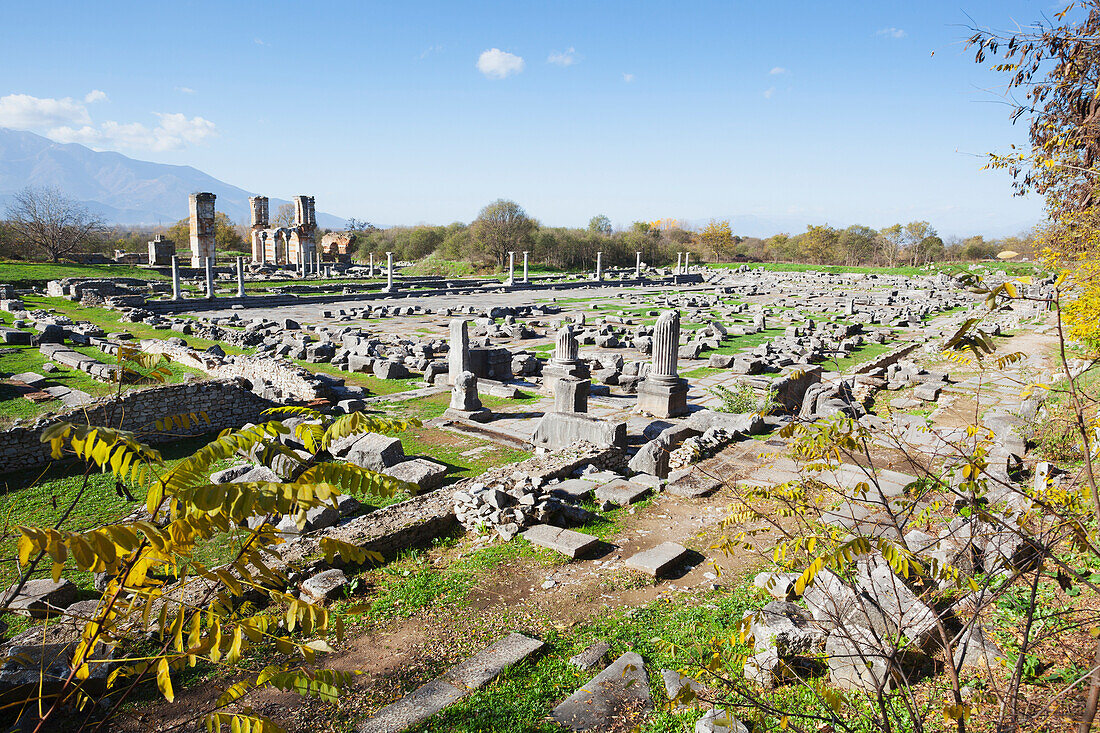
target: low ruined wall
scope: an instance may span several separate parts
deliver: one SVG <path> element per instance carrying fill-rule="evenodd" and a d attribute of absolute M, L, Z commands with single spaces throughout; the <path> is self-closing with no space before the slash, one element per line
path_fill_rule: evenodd
<path fill-rule="evenodd" d="M 787 412 L 798 413 L 802 405 L 807 389 L 812 385 L 820 382 L 824 368 L 820 366 L 810 366 L 802 368 L 797 368 L 782 376 L 773 380 L 770 386 L 775 391 L 774 398 L 775 402 L 783 407 Z"/>
<path fill-rule="evenodd" d="M 235 378 L 170 385 L 125 393 L 120 400 L 105 399 L 29 425 L 18 425 L 0 434 L 0 473 L 38 467 L 51 462 L 49 446 L 40 442 L 40 435 L 45 428 L 59 422 L 106 426 L 137 432 L 141 441 L 157 445 L 186 437 L 228 428 L 236 428 L 250 422 L 259 422 L 261 411 L 272 405 L 248 390 Z M 174 426 L 167 432 L 157 431 L 154 424 L 157 419 L 191 412 L 205 413 L 209 420 L 191 424 L 186 427 Z"/>
<path fill-rule="evenodd" d="M 582 467 L 592 464 L 602 469 L 622 469 L 624 462 L 623 454 L 617 449 L 601 448 L 585 443 L 578 443 L 559 451 L 533 457 L 523 462 L 497 467 L 478 477 L 463 480 L 454 485 L 410 499 L 353 519 L 345 524 L 326 530 L 315 536 L 304 537 L 281 548 L 283 565 L 297 566 L 310 570 L 321 569 L 324 564 L 319 548 L 321 537 L 328 536 L 381 554 L 389 559 L 408 549 L 427 545 L 436 538 L 462 529 L 454 514 L 453 494 L 476 483 L 488 484 L 505 479 L 515 472 L 521 472 L 547 481 L 566 478 Z"/>
<path fill-rule="evenodd" d="M 258 393 L 262 392 L 264 387 L 273 387 L 286 398 L 308 402 L 323 396 L 324 390 L 322 379 L 306 369 L 284 359 L 273 357 L 256 357 L 241 355 L 221 357 L 174 344 L 164 340 L 147 339 L 141 341 L 141 349 L 149 353 L 164 354 L 180 364 L 201 370 L 214 379 L 245 379 L 252 385 L 252 389 Z"/>
<path fill-rule="evenodd" d="M 916 343 L 912 343 L 899 346 L 873 359 L 867 361 L 860 365 L 856 370 L 856 374 L 866 374 L 876 370 L 886 368 L 904 358 L 917 348 L 920 344 Z"/>

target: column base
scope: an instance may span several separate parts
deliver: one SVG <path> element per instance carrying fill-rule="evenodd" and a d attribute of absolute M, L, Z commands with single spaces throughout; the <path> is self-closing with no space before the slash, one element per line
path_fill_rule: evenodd
<path fill-rule="evenodd" d="M 587 380 L 590 376 L 590 371 L 587 364 L 580 362 L 570 365 L 555 364 L 551 361 L 545 364 L 542 371 L 543 383 L 541 389 L 542 393 L 554 397 L 556 383 L 559 379 L 568 377 Z"/>
<path fill-rule="evenodd" d="M 449 419 L 455 419 L 472 421 L 482 423 L 488 422 L 491 418 L 492 414 L 488 409 L 484 408 L 477 410 L 468 411 L 449 407 L 443 412 L 443 417 Z"/>
<path fill-rule="evenodd" d="M 656 382 L 648 378 L 638 386 L 638 411 L 660 418 L 666 418 L 686 415 L 688 411 L 687 402 L 688 385 L 686 380 L 679 378 L 669 381 Z"/>

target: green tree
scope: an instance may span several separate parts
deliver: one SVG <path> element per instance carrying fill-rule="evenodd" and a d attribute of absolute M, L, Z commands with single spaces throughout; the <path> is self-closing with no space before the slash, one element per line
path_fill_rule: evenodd
<path fill-rule="evenodd" d="M 721 258 L 730 256 L 735 240 L 728 220 L 719 220 L 711 219 L 703 230 L 698 233 L 697 241 L 705 250 L 713 255 L 714 261 L 718 262 Z"/>
<path fill-rule="evenodd" d="M 509 252 L 522 250 L 529 247 L 537 225 L 515 201 L 499 199 L 484 207 L 471 225 L 471 236 L 499 266 L 504 266 Z"/>
<path fill-rule="evenodd" d="M 610 219 L 605 215 L 600 214 L 592 217 L 588 224 L 588 232 L 592 234 L 597 234 L 607 236 L 612 235 L 612 225 Z"/>
<path fill-rule="evenodd" d="M 837 245 L 845 264 L 849 266 L 870 262 L 875 256 L 877 232 L 869 227 L 861 225 L 853 225 L 839 233 Z"/>

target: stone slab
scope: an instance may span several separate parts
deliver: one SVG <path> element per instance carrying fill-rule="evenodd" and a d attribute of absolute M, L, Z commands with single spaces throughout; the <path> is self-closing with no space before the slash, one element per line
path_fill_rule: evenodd
<path fill-rule="evenodd" d="M 463 697 L 465 693 L 444 680 L 437 679 L 423 685 L 377 713 L 359 726 L 358 733 L 398 733 L 426 720 Z"/>
<path fill-rule="evenodd" d="M 655 577 L 659 577 L 683 562 L 689 554 L 689 550 L 676 543 L 670 542 L 665 542 L 653 548 L 643 551 L 632 556 L 625 561 L 626 566 L 646 573 Z"/>
<path fill-rule="evenodd" d="M 651 488 L 623 479 L 617 479 L 597 487 L 595 492 L 596 498 L 602 501 L 606 501 L 623 506 L 639 501 L 649 492 Z"/>
<path fill-rule="evenodd" d="M 599 544 L 599 539 L 586 534 L 545 524 L 531 526 L 522 536 L 529 542 L 556 551 L 573 559 L 584 555 Z"/>
<path fill-rule="evenodd" d="M 689 470 L 683 474 L 670 476 L 666 489 L 670 494 L 686 498 L 699 498 L 717 491 L 723 484 L 720 480 L 707 476 L 696 470 Z"/>
<path fill-rule="evenodd" d="M 543 641 L 513 632 L 477 654 L 453 667 L 444 674 L 443 678 L 458 688 L 468 691 L 479 689 L 505 670 L 541 650 L 545 645 Z"/>
<path fill-rule="evenodd" d="M 553 710 L 551 718 L 560 725 L 572 731 L 605 731 L 621 727 L 626 716 L 650 711 L 652 707 L 651 693 L 642 657 L 634 652 L 626 652 Z"/>
<path fill-rule="evenodd" d="M 593 493 L 597 487 L 597 483 L 582 479 L 568 479 L 559 483 L 549 487 L 551 495 L 572 502 L 579 502 L 583 500 Z"/>
<path fill-rule="evenodd" d="M 586 649 L 570 658 L 568 663 L 582 670 L 588 670 L 602 663 L 610 650 L 610 645 L 603 641 L 596 641 L 589 645 Z"/>

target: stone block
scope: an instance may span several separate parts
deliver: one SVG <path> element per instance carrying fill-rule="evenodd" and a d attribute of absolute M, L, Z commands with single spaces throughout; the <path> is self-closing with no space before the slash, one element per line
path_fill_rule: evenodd
<path fill-rule="evenodd" d="M 344 572 L 339 569 L 330 569 L 314 575 L 301 584 L 302 595 L 310 602 L 319 602 L 333 599 L 339 596 L 349 582 Z"/>
<path fill-rule="evenodd" d="M 418 487 L 420 492 L 431 491 L 437 489 L 442 485 L 447 473 L 447 466 L 422 458 L 415 458 L 410 460 L 403 461 L 385 469 L 381 472 L 394 478 L 414 484 Z"/>
<path fill-rule="evenodd" d="M 496 677 L 503 671 L 540 651 L 545 645 L 543 641 L 513 632 L 472 657 L 454 666 L 444 674 L 443 678 L 460 690 L 469 691 L 477 690 Z"/>
<path fill-rule="evenodd" d="M 610 645 L 603 641 L 597 641 L 589 645 L 586 649 L 569 659 L 570 664 L 582 670 L 588 670 L 603 664 L 610 650 Z"/>
<path fill-rule="evenodd" d="M 23 586 L 18 596 L 8 603 L 8 611 L 21 615 L 42 618 L 61 612 L 75 601 L 77 588 L 73 582 L 63 578 L 57 582 L 47 579 L 36 579 L 27 581 Z M 10 598 L 18 585 L 13 583 L 4 593 L 3 599 Z"/>
<path fill-rule="evenodd" d="M 536 427 L 532 440 L 535 445 L 542 445 L 554 450 L 562 448 L 578 441 L 587 441 L 601 447 L 616 447 L 624 450 L 626 443 L 626 422 L 608 422 L 610 421 L 590 417 L 586 415 L 553 412 L 545 414 Z"/>
<path fill-rule="evenodd" d="M 668 573 L 686 561 L 689 551 L 681 545 L 671 542 L 665 542 L 651 549 L 636 554 L 626 560 L 626 566 L 646 573 L 655 577 L 660 577 Z"/>
<path fill-rule="evenodd" d="M 553 550 L 574 559 L 583 556 L 600 544 L 599 539 L 582 533 L 545 524 L 539 524 L 531 527 L 522 535 L 525 539 L 533 544 Z"/>
<path fill-rule="evenodd" d="M 347 461 L 369 470 L 380 472 L 405 460 L 405 455 L 399 438 L 373 433 L 367 433 L 359 438 L 346 452 L 345 457 Z"/>
<path fill-rule="evenodd" d="M 623 479 L 616 479 L 598 487 L 595 492 L 596 499 L 623 506 L 639 501 L 650 491 L 649 487 Z"/>
<path fill-rule="evenodd" d="M 627 652 L 620 657 L 555 708 L 550 717 L 560 725 L 572 731 L 608 731 L 652 711 L 652 699 L 643 659 L 636 652 Z"/>

